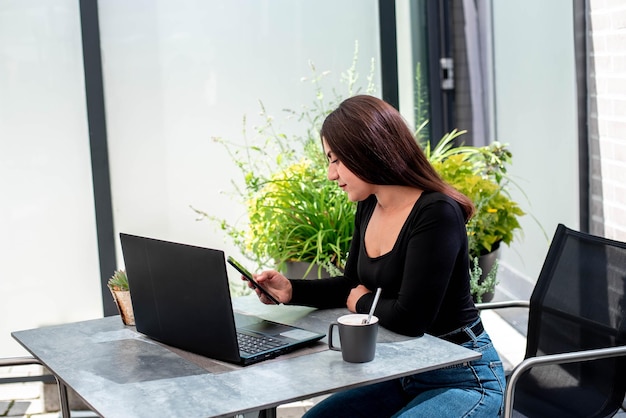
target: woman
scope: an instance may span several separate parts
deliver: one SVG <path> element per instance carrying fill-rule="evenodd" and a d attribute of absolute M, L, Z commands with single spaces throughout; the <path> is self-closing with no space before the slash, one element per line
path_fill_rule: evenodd
<path fill-rule="evenodd" d="M 347 307 L 351 312 L 367 313 L 373 301 L 373 290 L 381 286 L 383 290 L 375 312 L 381 326 L 404 335 L 417 336 L 428 333 L 482 353 L 482 359 L 470 363 L 424 373 L 334 394 L 309 410 L 305 417 L 494 417 L 500 414 L 503 402 L 504 375 L 501 362 L 482 324 L 470 293 L 468 245 L 465 224 L 475 211 L 472 202 L 441 179 L 428 161 L 399 112 L 383 101 L 372 96 L 360 95 L 345 100 L 324 121 L 321 131 L 323 147 L 328 160 L 328 177 L 346 192 L 350 200 L 358 202 L 354 232 L 344 276 L 318 280 L 290 280 L 275 271 L 267 271 L 255 276 L 259 283 L 276 295 L 281 302 L 323 308 Z M 271 302 L 256 290 L 264 304 Z"/>

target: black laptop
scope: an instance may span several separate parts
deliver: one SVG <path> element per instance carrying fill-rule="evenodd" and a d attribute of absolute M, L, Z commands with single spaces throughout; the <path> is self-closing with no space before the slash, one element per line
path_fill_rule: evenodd
<path fill-rule="evenodd" d="M 326 335 L 299 328 L 233 312 L 224 253 L 220 250 L 212 249 L 121 233 L 120 238 L 131 295 L 137 331 L 153 339 L 178 348 L 222 361 L 246 365 L 277 356 L 311 344 Z"/>

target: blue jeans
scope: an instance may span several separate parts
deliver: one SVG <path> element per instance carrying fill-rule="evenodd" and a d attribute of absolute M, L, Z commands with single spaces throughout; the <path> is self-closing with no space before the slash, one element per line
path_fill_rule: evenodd
<path fill-rule="evenodd" d="M 497 417 L 501 415 L 503 407 L 503 394 L 505 386 L 505 377 L 501 361 L 487 333 L 483 332 L 478 337 L 469 332 L 472 340 L 461 345 L 482 354 L 482 359 L 389 381 L 349 390 L 332 395 L 316 405 L 303 416 L 307 418 L 316 418 L 320 417 L 343 418 L 371 417 L 376 418 L 391 417 L 395 418 L 438 417 L 458 418 L 463 417 Z"/>

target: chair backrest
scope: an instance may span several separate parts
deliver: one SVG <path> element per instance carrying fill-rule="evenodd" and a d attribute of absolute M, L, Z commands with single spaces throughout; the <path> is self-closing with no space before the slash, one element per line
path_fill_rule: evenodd
<path fill-rule="evenodd" d="M 625 304 L 626 282 L 626 243 L 619 242 L 574 231 L 562 225 L 558 226 L 530 301 L 526 357 L 536 356 L 615 346 L 626 344 Z M 626 376 L 626 360 L 621 358 L 533 368 L 519 383 L 514 408 L 531 417 L 540 416 L 560 417 L 569 416 L 594 417 L 612 416 L 624 400 Z"/>

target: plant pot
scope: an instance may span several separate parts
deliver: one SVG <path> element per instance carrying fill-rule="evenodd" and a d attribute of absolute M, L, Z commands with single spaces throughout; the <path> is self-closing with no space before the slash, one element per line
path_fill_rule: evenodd
<path fill-rule="evenodd" d="M 482 255 L 478 257 L 478 266 L 482 269 L 482 273 L 479 279 L 479 284 L 483 284 L 482 283 L 493 268 L 496 261 L 499 257 L 500 249 L 499 251 L 499 247 L 489 253 Z M 483 293 L 482 298 L 482 302 L 489 302 L 493 300 L 494 295 L 494 291 Z"/>
<path fill-rule="evenodd" d="M 289 261 L 285 263 L 285 276 L 292 279 L 318 279 L 318 265 L 313 265 L 308 273 L 307 272 L 312 263 L 306 262 L 293 261 Z M 331 277 L 326 270 L 322 269 L 322 278 Z"/>
<path fill-rule="evenodd" d="M 135 322 L 133 308 L 130 293 L 130 291 L 122 291 L 110 289 L 119 312 L 123 322 L 125 325 L 134 326 Z"/>

